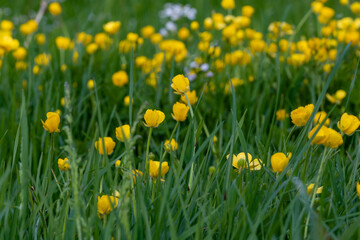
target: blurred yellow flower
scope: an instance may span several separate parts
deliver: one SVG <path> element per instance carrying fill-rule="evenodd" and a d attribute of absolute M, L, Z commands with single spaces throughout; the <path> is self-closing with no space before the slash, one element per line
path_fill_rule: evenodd
<path fill-rule="evenodd" d="M 50 133 L 56 132 L 60 132 L 59 128 L 60 118 L 59 114 L 58 114 L 54 112 L 49 112 L 46 114 L 47 118 L 45 122 L 42 119 L 41 121 L 43 125 L 43 128 Z"/>
<path fill-rule="evenodd" d="M 59 158 L 58 161 L 58 166 L 60 170 L 65 171 L 70 169 L 68 168 L 70 168 L 68 159 L 66 158 L 63 159 Z"/>
<path fill-rule="evenodd" d="M 112 75 L 112 81 L 115 86 L 121 87 L 128 83 L 129 79 L 128 81 L 128 74 L 124 71 L 122 70 L 117 72 Z"/>
<path fill-rule="evenodd" d="M 180 75 L 176 75 L 172 80 L 172 82 L 171 86 L 174 91 L 175 94 L 182 95 L 186 93 L 190 90 L 190 86 L 188 78 L 181 74 L 178 74 Z"/>
<path fill-rule="evenodd" d="M 161 170 L 160 167 L 160 163 L 161 162 L 157 161 L 150 160 L 149 163 L 149 173 L 152 178 L 158 178 L 158 177 L 160 171 L 160 177 L 164 176 L 169 170 L 168 162 L 165 162 L 167 161 L 161 163 Z"/>
<path fill-rule="evenodd" d="M 109 214 L 113 209 L 117 207 L 118 203 L 118 198 L 113 196 L 104 195 L 100 196 L 102 197 L 98 196 L 97 205 L 97 211 L 99 218 L 103 218 L 105 214 L 106 215 Z"/>
<path fill-rule="evenodd" d="M 356 184 L 356 189 L 358 197 L 360 198 L 360 184 L 358 181 Z"/>
<path fill-rule="evenodd" d="M 313 122 L 314 120 L 314 124 L 320 124 L 324 121 L 327 116 L 327 113 L 323 111 L 319 111 L 321 112 L 317 112 L 315 116 Z M 329 126 L 330 124 L 330 120 L 331 119 L 327 118 L 324 124 L 324 125 Z"/>
<path fill-rule="evenodd" d="M 176 139 L 171 139 L 171 141 L 167 140 L 164 142 L 164 146 L 165 150 L 169 152 L 172 151 L 176 151 L 178 148 L 178 143 L 174 140 Z"/>
<path fill-rule="evenodd" d="M 165 114 L 161 111 L 157 110 L 152 110 L 148 109 L 145 113 L 144 118 L 145 122 L 145 126 L 150 127 L 157 127 L 163 122 L 165 118 Z"/>
<path fill-rule="evenodd" d="M 173 111 L 172 116 L 174 120 L 179 121 L 184 121 L 186 120 L 189 109 L 189 106 L 186 105 L 182 103 L 178 102 L 176 102 L 173 106 Z"/>
<path fill-rule="evenodd" d="M 181 95 L 181 98 L 180 98 L 182 102 L 185 102 L 183 103 L 188 104 L 187 102 L 186 96 L 189 97 L 188 98 L 190 105 L 194 105 L 197 102 L 198 98 L 196 94 L 196 91 L 194 90 L 192 91 L 188 91 L 185 97 L 185 93 L 184 95 Z"/>
<path fill-rule="evenodd" d="M 99 137 L 99 140 L 95 142 L 95 147 L 99 152 L 100 155 L 104 155 L 103 145 L 106 145 L 105 146 L 105 150 L 107 155 L 108 155 L 112 154 L 116 144 L 111 137 L 104 137 L 104 144 L 103 143 L 102 138 Z"/>
<path fill-rule="evenodd" d="M 103 28 L 105 32 L 111 35 L 112 35 L 116 34 L 119 30 L 121 26 L 121 22 L 119 21 L 111 21 L 103 25 Z"/>
<path fill-rule="evenodd" d="M 306 125 L 314 109 L 314 105 L 313 104 L 309 104 L 304 107 L 299 107 L 291 112 L 291 118 L 293 123 L 298 127 Z"/>
<path fill-rule="evenodd" d="M 235 1 L 233 0 L 222 0 L 221 3 L 222 8 L 223 8 L 227 10 L 236 8 L 235 7 Z"/>
<path fill-rule="evenodd" d="M 38 45 L 43 45 L 45 43 L 46 39 L 45 35 L 41 33 L 39 33 L 35 35 L 35 38 Z"/>
<path fill-rule="evenodd" d="M 274 172 L 282 172 L 286 167 L 287 166 L 292 155 L 291 153 L 288 153 L 287 157 L 284 153 L 280 152 L 279 152 L 274 154 L 271 157 L 271 165 Z"/>
<path fill-rule="evenodd" d="M 347 114 L 348 113 L 344 113 L 341 117 L 340 121 L 337 123 L 338 127 L 341 131 L 347 135 L 352 135 L 358 128 L 360 124 L 360 122 L 358 118 L 356 116 Z"/>
<path fill-rule="evenodd" d="M 285 112 L 287 111 L 285 109 L 281 109 L 277 111 L 276 114 L 276 118 L 278 121 L 282 121 L 289 117 L 289 114 Z"/>
<path fill-rule="evenodd" d="M 95 85 L 95 81 L 93 79 L 89 79 L 91 80 L 88 80 L 87 84 L 87 88 L 90 90 L 93 90 Z"/>
<path fill-rule="evenodd" d="M 67 37 L 60 36 L 58 37 L 57 37 L 55 41 L 56 43 L 57 48 L 61 50 L 66 50 L 70 48 L 71 43 L 71 39 Z"/>
<path fill-rule="evenodd" d="M 48 9 L 50 13 L 54 16 L 60 15 L 62 11 L 61 5 L 57 2 L 52 2 L 54 3 L 50 3 Z"/>
<path fill-rule="evenodd" d="M 126 138 L 127 141 L 130 137 L 130 127 L 127 123 L 126 125 L 123 125 L 116 128 L 116 135 L 117 139 L 121 142 L 124 142 Z"/>
<path fill-rule="evenodd" d="M 12 53 L 13 57 L 17 60 L 24 60 L 27 54 L 27 52 L 25 48 L 21 47 L 18 48 Z"/>
<path fill-rule="evenodd" d="M 346 92 L 343 90 L 337 90 L 335 94 L 331 95 L 330 94 L 326 94 L 326 97 L 331 103 L 336 104 L 340 104 L 342 101 L 346 96 Z"/>
<path fill-rule="evenodd" d="M 232 166 L 236 168 L 239 173 L 243 168 L 245 168 L 251 170 L 251 171 L 256 170 L 260 170 L 262 166 L 261 165 L 261 160 L 257 159 L 252 160 L 254 159 L 250 153 L 244 154 L 246 153 L 242 152 L 236 155 L 234 153 L 232 160 Z M 227 160 L 229 157 L 229 155 L 227 155 Z M 247 159 L 246 158 L 247 155 Z"/>
<path fill-rule="evenodd" d="M 152 36 L 155 32 L 155 28 L 153 26 L 149 25 L 146 26 L 141 29 L 141 33 L 144 38 L 148 38 L 152 37 Z"/>
<path fill-rule="evenodd" d="M 1 30 L 8 31 L 12 31 L 14 27 L 14 25 L 12 21 L 8 20 L 2 20 L 0 24 L 0 26 Z"/>
<path fill-rule="evenodd" d="M 313 192 L 314 186 L 314 184 L 312 183 L 308 185 L 307 190 L 307 194 L 309 195 Z M 322 185 L 320 188 L 319 186 L 316 190 L 316 194 L 321 194 L 323 189 Z"/>
<path fill-rule="evenodd" d="M 38 23 L 34 20 L 28 20 L 27 22 L 21 25 L 20 26 L 20 30 L 23 35 L 27 35 L 31 34 L 37 30 L 38 28 Z"/>

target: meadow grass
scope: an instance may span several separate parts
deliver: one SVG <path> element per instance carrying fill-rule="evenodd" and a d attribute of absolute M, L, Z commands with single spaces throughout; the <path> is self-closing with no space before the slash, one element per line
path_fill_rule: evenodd
<path fill-rule="evenodd" d="M 151 24 L 157 31 L 165 25 L 158 15 L 166 1 L 125 0 L 85 1 L 61 1 L 62 15 L 55 17 L 46 11 L 37 31 L 46 34 L 46 43 L 40 47 L 32 34 L 27 50 L 26 69 L 17 70 L 11 52 L 3 55 L 0 76 L 0 239 L 260 239 L 357 239 L 360 235 L 359 199 L 356 189 L 360 156 L 359 131 L 350 136 L 343 135 L 344 143 L 336 149 L 310 144 L 315 137 L 308 138 L 316 113 L 321 110 L 327 111 L 333 129 L 338 130 L 336 125 L 344 111 L 358 116 L 360 111 L 357 47 L 345 42 L 336 44 L 337 56 L 329 73 L 323 72 L 323 64 L 313 59 L 299 66 L 288 64 L 278 50 L 272 58 L 265 50 L 253 55 L 247 66 L 226 64 L 222 71 L 216 71 L 212 59 L 198 49 L 198 33 L 191 33 L 193 38 L 184 42 L 188 51 L 185 60 L 177 62 L 174 55 L 169 61 L 163 61 L 157 74 L 156 88 L 147 84 L 147 76 L 136 64 L 135 58 L 142 55 L 151 58 L 161 50 L 148 40 L 126 53 L 118 53 L 118 42 L 126 38 L 128 32 L 140 33 L 142 27 Z M 272 41 L 267 38 L 269 22 L 286 21 L 294 26 L 294 32 L 289 38 L 289 42 L 321 36 L 321 26 L 315 14 L 311 12 L 310 1 L 277 1 L 257 0 L 253 1 L 237 1 L 232 14 L 241 16 L 241 5 L 252 5 L 255 9 L 250 27 L 262 33 L 267 45 Z M 171 116 L 173 104 L 179 100 L 170 85 L 174 76 L 181 74 L 197 56 L 208 61 L 214 74 L 211 78 L 199 74 L 189 87 L 197 91 L 198 101 L 192 105 L 186 120 L 178 123 Z M 111 37 L 113 41 L 106 50 L 99 50 L 93 55 L 87 54 L 85 48 L 78 44 L 79 58 L 76 63 L 72 59 L 74 50 L 58 50 L 55 38 L 62 35 L 76 41 L 76 34 L 83 31 L 94 35 L 102 30 L 103 24 L 112 20 L 120 20 L 122 24 L 119 33 Z M 34 17 L 40 6 L 40 1 L 1 1 L 0 19 L 14 20 L 14 35 L 23 47 L 27 38 L 18 31 L 19 25 Z M 315 108 L 304 127 L 296 127 L 289 118 L 279 122 L 275 113 L 282 108 L 288 113 L 311 102 Z M 175 1 L 184 4 L 188 3 L 197 10 L 196 20 L 200 23 L 200 32 L 205 31 L 201 22 L 215 11 L 227 14 L 218 1 Z M 240 152 L 250 153 L 263 164 L 260 171 L 236 170 L 232 164 L 233 158 Z M 148 159 L 169 162 L 169 171 L 161 179 L 147 176 L 146 163 Z M 46 120 L 46 113 L 61 110 L 60 133 L 50 133 L 44 130 L 41 120 Z M 114 195 L 115 190 L 119 193 L 117 206 L 112 205 L 112 211 L 99 217 L 97 196 Z M 145 127 L 144 113 L 148 109 L 158 109 L 165 113 L 165 120 L 156 128 Z M 292 153 L 292 157 L 284 171 L 277 173 L 272 170 L 271 157 L 276 152 Z M 101 155 L 94 146 L 98 138 L 112 137 L 116 143 L 114 153 Z M 215 44 L 220 45 L 223 54 L 246 48 L 248 43 L 232 46 L 222 41 L 221 31 L 211 30 Z M 40 74 L 33 74 L 34 57 L 43 52 L 52 54 L 49 65 L 41 68 Z M 112 84 L 112 75 L 121 69 L 127 72 L 129 83 L 120 88 Z M 131 137 L 123 143 L 116 139 L 115 128 L 125 124 L 130 124 Z M 350 9 L 335 1 L 329 0 L 326 5 L 335 9 L 337 19 L 351 14 Z M 345 90 L 348 96 L 339 104 L 331 104 L 326 97 L 326 93 L 333 93 L 339 89 Z M 172 136 L 180 146 L 176 151 L 165 152 L 164 142 Z M 58 166 L 58 158 L 69 158 L 69 171 L 61 171 Z M 256 79 L 237 86 L 231 79 L 236 76 L 246 79 L 251 75 Z M 322 186 L 322 193 L 308 193 L 307 188 L 313 182 L 316 188 Z M 96 83 L 93 89 L 88 89 L 87 84 L 90 78 Z M 141 170 L 144 174 L 132 174 L 135 169 Z M 129 95 L 129 106 L 122 100 Z M 65 71 L 60 70 L 63 63 L 68 67 Z M 121 160 L 120 167 L 115 167 L 116 160 Z M 188 27 L 190 21 L 180 23 Z M 251 159 L 245 159 L 247 167 Z"/>

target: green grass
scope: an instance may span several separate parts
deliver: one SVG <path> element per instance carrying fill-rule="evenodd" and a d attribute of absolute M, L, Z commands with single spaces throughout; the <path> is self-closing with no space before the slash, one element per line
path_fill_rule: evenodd
<path fill-rule="evenodd" d="M 172 105 L 180 98 L 169 89 L 173 75 L 181 74 L 195 57 L 205 55 L 197 50 L 198 36 L 187 42 L 188 56 L 184 62 L 164 62 L 158 75 L 158 85 L 156 89 L 146 84 L 146 76 L 135 65 L 135 57 L 142 55 L 152 58 L 159 49 L 146 40 L 142 46 L 126 54 L 118 53 L 118 41 L 126 38 L 128 32 L 140 32 L 140 28 L 151 23 L 158 31 L 164 24 L 157 15 L 167 1 L 159 0 L 150 2 L 144 0 L 124 1 L 79 1 L 62 2 L 63 14 L 57 19 L 46 12 L 38 31 L 46 34 L 47 40 L 44 46 L 38 46 L 33 39 L 27 50 L 27 69 L 23 71 L 15 70 L 15 59 L 10 54 L 4 55 L 0 78 L 0 239 L 130 239 L 302 239 L 309 219 L 307 238 L 357 239 L 360 235 L 360 202 L 356 190 L 360 157 L 359 130 L 351 136 L 344 136 L 344 144 L 335 150 L 327 150 L 322 146 L 313 145 L 307 137 L 317 110 L 328 111 L 332 129 L 338 130 L 336 124 L 344 111 L 359 116 L 360 109 L 357 48 L 343 43 L 337 45 L 338 55 L 331 73 L 327 74 L 322 71 L 322 64 L 312 61 L 297 68 L 280 61 L 279 53 L 273 60 L 264 52 L 254 56 L 249 66 L 226 66 L 222 72 L 216 72 L 210 80 L 201 75 L 191 85 L 200 99 L 192 107 L 194 112 L 173 132 L 176 122 L 171 116 Z M 306 15 L 310 9 L 310 1 L 285 1 L 249 0 L 236 2 L 237 6 L 249 4 L 256 8 L 251 27 L 263 33 L 266 38 L 268 24 L 273 21 L 288 21 L 298 30 L 292 40 L 320 36 L 320 27 L 313 13 Z M 55 38 L 61 35 L 75 39 L 76 33 L 84 31 L 93 35 L 102 31 L 102 25 L 111 20 L 121 20 L 122 26 L 109 50 L 99 51 L 90 58 L 82 47 L 78 63 L 72 63 L 72 50 L 65 51 L 64 60 L 68 68 L 63 74 L 60 69 L 60 53 L 55 44 Z M 143 115 L 147 109 L 159 109 L 166 114 L 165 121 L 151 132 L 150 151 L 158 162 L 165 152 L 163 144 L 172 134 L 179 144 L 179 150 L 166 154 L 164 160 L 169 162 L 170 170 L 164 177 L 165 182 L 140 176 L 133 183 L 131 169 L 145 170 L 146 149 L 149 130 L 143 123 Z M 0 10 L 0 19 L 12 19 L 16 25 L 13 34 L 23 47 L 25 39 L 18 30 L 18 26 L 39 10 L 40 1 L 0 1 L 2 8 L 12 9 L 9 15 Z M 281 122 L 276 119 L 276 110 L 285 108 L 287 112 L 311 102 L 316 109 L 305 127 L 294 127 L 289 118 Z M 262 160 L 263 166 L 260 171 L 243 170 L 240 174 L 232 168 L 231 155 L 245 151 Z M 97 213 L 97 197 L 103 194 L 112 195 L 115 190 L 120 192 L 119 206 L 102 220 Z M 197 19 L 200 23 L 214 11 L 225 13 L 217 0 L 184 1 L 177 2 L 189 3 L 198 10 Z M 277 174 L 272 171 L 270 159 L 274 152 L 292 152 L 293 157 L 284 172 Z M 41 121 L 46 119 L 46 112 L 61 109 L 60 133 L 50 134 L 43 129 Z M 117 144 L 112 155 L 101 156 L 94 146 L 95 141 L 104 136 L 111 136 Z M 33 58 L 41 52 L 52 53 L 51 63 L 37 75 L 32 74 Z M 307 185 L 316 182 L 323 155 L 329 151 L 317 186 L 323 186 L 323 192 L 313 197 L 306 192 Z M 123 64 L 129 76 L 129 83 L 120 89 L 111 83 L 112 74 L 121 69 Z M 131 138 L 124 144 L 115 139 L 115 128 L 123 124 L 131 124 Z M 224 84 L 230 84 L 230 78 L 237 75 L 245 79 L 252 74 L 256 80 L 237 87 L 232 86 L 228 94 L 224 94 Z M 334 92 L 343 88 L 348 94 L 340 105 L 334 105 L 326 100 L 325 94 Z M 214 37 L 222 48 L 222 55 L 240 48 L 226 45 L 221 39 L 221 32 L 214 32 Z M 351 16 L 350 10 L 335 1 L 329 1 L 328 5 L 344 16 Z M 57 158 L 70 158 L 70 171 L 60 171 L 57 165 Z M 91 78 L 97 82 L 94 90 L 89 90 L 86 85 Z M 129 107 L 124 105 L 123 98 L 128 95 L 133 102 Z M 242 12 L 239 6 L 232 12 L 238 16 Z M 122 166 L 116 169 L 115 161 L 122 159 Z M 62 96 L 67 100 L 63 108 L 60 103 Z M 22 86 L 23 79 L 27 81 L 27 88 Z M 209 90 L 212 83 L 215 87 L 214 91 Z M 208 171 L 213 165 L 215 172 Z"/>

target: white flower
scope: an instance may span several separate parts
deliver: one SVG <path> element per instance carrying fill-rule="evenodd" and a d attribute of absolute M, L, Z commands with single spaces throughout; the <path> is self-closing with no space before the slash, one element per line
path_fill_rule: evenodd
<path fill-rule="evenodd" d="M 206 63 L 202 64 L 200 67 L 201 71 L 205 72 L 209 69 L 209 65 Z"/>
<path fill-rule="evenodd" d="M 160 35 L 163 35 L 161 36 L 166 37 L 168 34 L 167 30 L 164 28 L 163 28 L 159 30 Z"/>
<path fill-rule="evenodd" d="M 170 21 L 166 23 L 165 26 L 166 29 L 172 32 L 175 32 L 177 29 L 177 25 L 173 22 Z"/>

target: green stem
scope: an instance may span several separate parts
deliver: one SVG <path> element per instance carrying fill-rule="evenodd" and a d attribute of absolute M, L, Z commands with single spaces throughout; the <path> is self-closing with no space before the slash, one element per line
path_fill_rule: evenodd
<path fill-rule="evenodd" d="M 52 169 L 52 166 L 54 161 L 53 157 L 54 159 L 54 133 L 52 133 L 51 136 L 51 147 L 52 145 L 51 150 L 51 156 L 50 165 L 50 169 Z"/>
<path fill-rule="evenodd" d="M 145 179 L 147 179 L 149 172 L 149 151 L 151 136 L 153 128 L 151 126 L 149 132 L 148 137 L 146 151 L 146 159 L 145 174 Z"/>
<path fill-rule="evenodd" d="M 319 185 L 319 184 L 324 168 L 326 159 L 327 159 L 328 148 L 325 148 L 324 153 L 323 151 L 323 156 L 320 165 L 319 172 L 316 179 L 312 193 L 311 201 L 310 206 L 310 210 L 314 205 L 316 194 L 317 189 Z M 304 238 L 307 238 L 308 229 L 310 218 L 311 211 L 309 214 L 307 218 L 304 233 Z"/>
<path fill-rule="evenodd" d="M 152 203 L 154 200 L 155 192 L 156 180 L 154 180 L 153 183 L 152 196 Z"/>
<path fill-rule="evenodd" d="M 186 98 L 190 111 L 191 116 L 193 119 L 194 115 L 193 110 L 188 98 L 187 94 L 184 94 L 184 95 Z"/>

